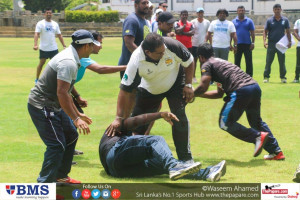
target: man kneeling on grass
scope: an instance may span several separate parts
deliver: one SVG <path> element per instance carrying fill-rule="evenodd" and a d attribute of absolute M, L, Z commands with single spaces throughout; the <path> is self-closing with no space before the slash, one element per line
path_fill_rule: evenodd
<path fill-rule="evenodd" d="M 221 176 L 224 176 L 226 172 L 226 161 L 224 160 L 214 166 L 210 166 L 205 169 L 200 169 L 201 165 L 201 162 L 189 163 L 183 163 L 174 158 L 168 146 L 163 137 L 159 136 L 137 135 L 132 136 L 130 132 L 139 126 L 147 124 L 160 118 L 164 119 L 173 126 L 173 121 L 179 121 L 174 114 L 167 112 L 158 112 L 152 113 L 144 114 L 122 120 L 121 128 L 113 135 L 107 135 L 112 127 L 108 127 L 103 136 L 100 142 L 99 151 L 100 160 L 107 174 L 116 177 L 144 177 L 165 174 L 169 174 L 170 180 L 175 180 L 182 178 L 201 180 L 205 180 L 213 182 L 219 181 Z"/>

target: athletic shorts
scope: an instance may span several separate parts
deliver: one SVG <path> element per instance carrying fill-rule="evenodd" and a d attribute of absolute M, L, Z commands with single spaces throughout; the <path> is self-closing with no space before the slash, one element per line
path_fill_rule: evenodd
<path fill-rule="evenodd" d="M 52 59 L 57 53 L 58 55 L 58 50 L 51 51 L 47 51 L 39 50 L 40 54 L 39 58 L 42 59 L 43 58 L 48 59 L 48 58 Z"/>
<path fill-rule="evenodd" d="M 194 46 L 192 48 L 192 52 L 191 52 L 194 58 L 197 58 L 197 53 L 198 47 Z"/>

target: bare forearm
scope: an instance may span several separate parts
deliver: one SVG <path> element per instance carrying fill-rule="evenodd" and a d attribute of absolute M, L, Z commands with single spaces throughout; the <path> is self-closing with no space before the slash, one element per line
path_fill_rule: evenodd
<path fill-rule="evenodd" d="M 159 112 L 160 113 L 156 112 L 158 113 L 149 113 L 140 115 L 133 117 L 132 117 L 125 119 L 124 124 L 128 131 L 129 130 L 133 130 L 138 127 L 149 123 L 158 119 L 161 118 L 161 113 Z"/>
<path fill-rule="evenodd" d="M 199 95 L 199 97 L 205 98 L 214 99 L 222 98 L 224 93 L 221 93 L 216 90 L 212 90 L 214 91 L 208 91 L 204 93 Z"/>
<path fill-rule="evenodd" d="M 129 117 L 131 110 L 130 106 L 127 106 L 132 104 L 130 102 L 132 95 L 135 95 L 135 93 L 130 93 L 125 91 L 121 89 L 120 88 L 119 97 L 118 95 L 117 110 L 117 114 L 116 112 L 117 117 L 125 118 Z"/>
<path fill-rule="evenodd" d="M 194 70 L 194 60 L 187 68 L 183 68 L 185 69 L 185 83 L 188 84 L 192 83 L 192 81 Z"/>
<path fill-rule="evenodd" d="M 75 120 L 78 116 L 77 112 L 76 112 L 77 110 L 73 102 L 71 96 L 67 93 L 58 93 L 57 96 L 58 94 L 58 99 L 61 107 L 68 116 L 73 120 Z M 73 108 L 75 107 L 75 109 Z"/>
<path fill-rule="evenodd" d="M 125 71 L 126 69 L 126 65 L 118 66 L 113 66 L 99 65 L 98 63 L 94 63 L 90 65 L 87 68 L 97 73 L 102 74 L 106 74 L 113 73 L 121 71 Z"/>
<path fill-rule="evenodd" d="M 64 42 L 63 38 L 61 34 L 58 34 L 58 37 L 63 47 L 67 47 L 66 46 Z"/>
<path fill-rule="evenodd" d="M 34 46 L 37 46 L 38 40 L 39 35 L 36 33 L 35 32 L 34 39 Z"/>

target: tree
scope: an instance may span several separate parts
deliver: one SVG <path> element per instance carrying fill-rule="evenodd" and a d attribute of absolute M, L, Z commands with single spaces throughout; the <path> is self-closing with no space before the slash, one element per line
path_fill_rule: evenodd
<path fill-rule="evenodd" d="M 12 10 L 13 8 L 13 4 L 12 0 L 0 0 L 0 10 L 1 12 L 7 10 Z"/>

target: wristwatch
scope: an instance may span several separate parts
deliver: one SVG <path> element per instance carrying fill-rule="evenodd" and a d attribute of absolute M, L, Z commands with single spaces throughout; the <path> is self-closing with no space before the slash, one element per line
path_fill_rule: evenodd
<path fill-rule="evenodd" d="M 189 84 L 185 84 L 185 87 L 192 88 L 192 84 L 190 82 Z"/>

